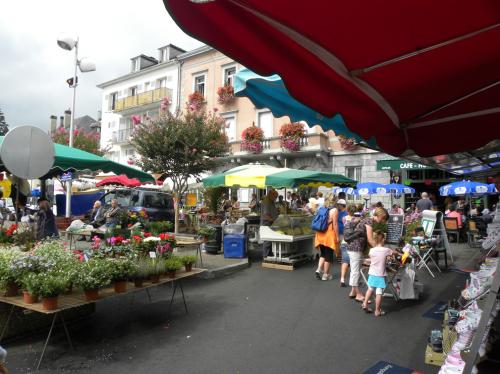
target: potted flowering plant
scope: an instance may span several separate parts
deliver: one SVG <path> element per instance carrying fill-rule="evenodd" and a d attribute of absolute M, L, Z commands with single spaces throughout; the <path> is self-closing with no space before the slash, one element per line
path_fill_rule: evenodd
<path fill-rule="evenodd" d="M 232 85 L 225 85 L 223 86 L 218 88 L 217 93 L 218 99 L 217 99 L 219 104 L 223 105 L 231 102 L 234 98 L 234 89 Z"/>
<path fill-rule="evenodd" d="M 58 272 L 47 272 L 34 275 L 38 284 L 39 288 L 38 292 L 40 296 L 42 301 L 42 305 L 45 310 L 53 310 L 57 309 L 58 305 L 58 296 L 67 289 L 68 285 L 68 280 L 62 273 Z"/>
<path fill-rule="evenodd" d="M 111 282 L 111 276 L 106 260 L 98 258 L 94 258 L 89 261 L 80 264 L 75 280 L 76 285 L 84 290 L 87 301 L 97 300 L 99 289 L 107 285 Z"/>
<path fill-rule="evenodd" d="M 152 269 L 151 268 L 151 260 L 147 258 L 139 258 L 136 263 L 136 266 L 135 271 L 133 275 L 134 283 L 135 287 L 142 287 L 144 281 L 150 278 Z"/>
<path fill-rule="evenodd" d="M 22 259 L 25 254 L 16 249 L 4 248 L 0 253 L 0 285 L 2 289 L 6 291 L 5 294 L 7 296 L 15 296 L 18 294 L 21 281 L 21 279 L 25 271 L 24 267 L 17 264 L 15 260 Z"/>
<path fill-rule="evenodd" d="M 243 130 L 241 138 L 242 138 L 241 146 L 242 150 L 245 150 L 254 153 L 258 153 L 262 152 L 263 147 L 262 146 L 262 142 L 264 139 L 264 133 L 262 129 L 253 125 Z"/>
<path fill-rule="evenodd" d="M 173 224 L 169 221 L 151 221 L 146 224 L 145 227 L 152 235 L 153 236 L 157 236 L 161 233 L 170 232 L 173 228 Z"/>
<path fill-rule="evenodd" d="M 17 227 L 19 227 L 15 224 L 11 224 L 9 228 L 3 228 L 5 227 L 0 228 L 0 244 L 10 244 L 14 243 L 14 235 L 17 234 Z"/>
<path fill-rule="evenodd" d="M 190 110 L 196 111 L 200 110 L 203 106 L 205 99 L 203 95 L 200 92 L 196 91 L 194 92 L 188 96 L 188 100 L 187 105 Z"/>
<path fill-rule="evenodd" d="M 23 301 L 28 304 L 37 303 L 39 299 L 40 293 L 40 283 L 38 277 L 38 273 L 29 273 L 24 276 L 22 282 L 24 290 L 23 293 Z"/>
<path fill-rule="evenodd" d="M 176 272 L 177 270 L 181 269 L 182 265 L 182 264 L 177 257 L 172 257 L 164 261 L 167 274 L 168 278 L 175 278 Z"/>
<path fill-rule="evenodd" d="M 184 264 L 185 267 L 185 271 L 188 272 L 192 271 L 192 267 L 195 262 L 197 261 L 197 257 L 192 255 L 185 255 L 187 256 L 180 257 L 180 261 Z"/>
<path fill-rule="evenodd" d="M 357 148 L 357 144 L 356 140 L 352 138 L 348 138 L 344 136 L 340 135 L 339 134 L 338 139 L 342 148 L 343 149 L 347 151 L 352 151 L 356 149 Z"/>
<path fill-rule="evenodd" d="M 209 238 L 213 236 L 215 234 L 216 230 L 213 226 L 207 225 L 203 225 L 205 226 L 201 226 L 198 230 L 198 236 L 202 237 L 204 242 L 208 242 Z"/>
<path fill-rule="evenodd" d="M 121 258 L 108 258 L 107 263 L 109 267 L 110 278 L 114 283 L 114 289 L 116 293 L 121 293 L 126 291 L 127 281 L 129 278 L 133 276 L 136 271 L 136 265 L 133 261 L 128 258 L 123 257 Z"/>
<path fill-rule="evenodd" d="M 159 283 L 160 279 L 160 276 L 164 274 L 165 272 L 165 261 L 161 260 L 162 259 L 154 258 L 156 259 L 151 259 L 149 260 L 150 266 L 150 279 L 152 283 Z"/>
<path fill-rule="evenodd" d="M 300 140 L 305 134 L 304 124 L 297 122 L 291 123 L 285 124 L 280 128 L 280 142 L 281 146 L 284 150 L 293 151 L 298 151 L 300 148 Z"/>

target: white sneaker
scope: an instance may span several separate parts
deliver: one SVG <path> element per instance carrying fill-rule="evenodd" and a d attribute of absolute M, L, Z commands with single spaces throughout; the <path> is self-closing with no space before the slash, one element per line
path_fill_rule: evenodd
<path fill-rule="evenodd" d="M 333 278 L 331 274 L 323 274 L 322 279 L 320 280 L 325 281 L 333 280 L 331 279 Z"/>

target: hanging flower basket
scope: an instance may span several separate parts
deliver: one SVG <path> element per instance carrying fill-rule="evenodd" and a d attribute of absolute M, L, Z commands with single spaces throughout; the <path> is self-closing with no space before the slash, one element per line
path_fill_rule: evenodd
<path fill-rule="evenodd" d="M 261 153 L 263 149 L 262 142 L 264 139 L 264 134 L 262 128 L 256 127 L 253 123 L 253 125 L 243 130 L 241 138 L 242 138 L 241 146 L 242 150 L 245 150 L 254 153 Z"/>
<path fill-rule="evenodd" d="M 343 150 L 350 151 L 352 151 L 356 149 L 357 147 L 357 142 L 352 138 L 348 138 L 344 136 L 338 136 L 338 139 Z"/>
<path fill-rule="evenodd" d="M 217 99 L 219 104 L 224 105 L 229 103 L 233 101 L 235 96 L 234 95 L 234 90 L 233 86 L 229 85 L 226 85 L 222 87 L 219 87 L 217 91 L 218 99 Z"/>
<path fill-rule="evenodd" d="M 304 125 L 299 122 L 284 124 L 280 129 L 280 137 L 281 137 L 280 141 L 281 147 L 285 150 L 292 151 L 296 151 L 300 150 L 300 141 L 303 136 L 304 138 L 305 132 Z"/>
<path fill-rule="evenodd" d="M 205 98 L 204 97 L 201 93 L 196 91 L 189 95 L 187 105 L 190 110 L 195 111 L 201 110 L 205 102 Z"/>

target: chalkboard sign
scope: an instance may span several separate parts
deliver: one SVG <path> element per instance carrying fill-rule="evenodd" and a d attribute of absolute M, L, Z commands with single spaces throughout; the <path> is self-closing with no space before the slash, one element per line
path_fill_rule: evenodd
<path fill-rule="evenodd" d="M 399 244 L 401 238 L 403 233 L 404 223 L 404 215 L 393 214 L 389 214 L 389 218 L 387 224 L 387 233 L 386 242 L 393 244 Z"/>

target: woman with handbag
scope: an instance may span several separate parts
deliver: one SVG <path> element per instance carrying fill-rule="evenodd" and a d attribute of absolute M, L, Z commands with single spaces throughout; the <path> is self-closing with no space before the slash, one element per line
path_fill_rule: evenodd
<path fill-rule="evenodd" d="M 379 207 L 373 211 L 373 216 L 362 219 L 354 219 L 348 224 L 350 228 L 344 231 L 344 239 L 347 243 L 347 247 L 350 263 L 350 278 L 349 283 L 351 287 L 351 291 L 349 297 L 354 299 L 359 302 L 364 302 L 364 296 L 359 288 L 359 284 L 363 259 L 363 253 L 368 243 L 372 247 L 376 246 L 373 236 L 373 230 L 372 226 L 374 222 L 379 223 L 387 222 L 388 214 L 386 209 Z M 347 237 L 349 236 L 347 232 L 353 229 L 353 237 Z"/>

